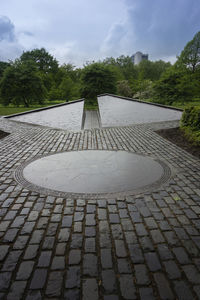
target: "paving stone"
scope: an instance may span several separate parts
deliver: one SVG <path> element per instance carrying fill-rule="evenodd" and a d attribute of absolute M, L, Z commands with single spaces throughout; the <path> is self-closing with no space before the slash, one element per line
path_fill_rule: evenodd
<path fill-rule="evenodd" d="M 4 231 L 2 232 L 6 231 L 9 226 L 10 222 L 11 221 L 2 221 L 0 224 L 0 231 Z"/>
<path fill-rule="evenodd" d="M 25 280 L 29 279 L 33 269 L 34 263 L 33 261 L 25 261 L 20 264 L 19 270 L 18 270 L 16 279 L 19 280 Z"/>
<path fill-rule="evenodd" d="M 30 234 L 32 231 L 35 225 L 35 222 L 25 222 L 25 223 L 21 231 L 21 235 Z"/>
<path fill-rule="evenodd" d="M 69 267 L 67 271 L 67 275 L 65 283 L 65 287 L 68 289 L 81 287 L 80 286 L 80 281 L 81 277 L 80 272 L 81 271 L 79 266 L 73 266 Z"/>
<path fill-rule="evenodd" d="M 135 224 L 135 226 L 136 232 L 138 236 L 144 236 L 148 235 L 148 234 L 143 224 L 141 223 L 137 224 Z"/>
<path fill-rule="evenodd" d="M 142 263 L 144 262 L 144 258 L 143 254 L 141 250 L 141 247 L 137 244 L 134 245 L 130 244 L 129 246 L 128 244 L 131 259 L 134 264 L 138 263 Z"/>
<path fill-rule="evenodd" d="M 96 231 L 95 227 L 85 227 L 85 236 L 88 237 L 92 237 L 96 236 Z"/>
<path fill-rule="evenodd" d="M 144 252 L 154 251 L 154 247 L 152 242 L 150 238 L 148 236 L 144 236 L 144 237 L 139 238 L 139 241 L 141 245 Z"/>
<path fill-rule="evenodd" d="M 90 280 L 89 278 L 84 280 L 83 281 L 83 300 L 97 300 L 99 299 L 98 294 L 98 287 L 96 279 L 91 278 Z"/>
<path fill-rule="evenodd" d="M 161 299 L 167 299 L 165 300 L 169 299 L 167 300 L 173 299 L 175 298 L 171 289 L 169 283 L 163 273 L 156 273 L 155 272 L 154 277 L 157 287 L 158 288 Z"/>
<path fill-rule="evenodd" d="M 42 297 L 40 291 L 30 290 L 28 293 L 27 298 L 26 296 L 26 300 L 42 300 Z"/>
<path fill-rule="evenodd" d="M 111 225 L 112 234 L 114 239 L 123 239 L 123 233 L 122 228 L 120 224 L 114 224 L 116 225 Z"/>
<path fill-rule="evenodd" d="M 104 298 L 104 300 L 117 300 L 120 298 L 116 295 L 105 295 Z"/>
<path fill-rule="evenodd" d="M 44 287 L 47 275 L 47 270 L 45 269 L 36 269 L 33 275 L 33 279 L 32 277 L 30 288 L 34 290 L 43 289 L 43 287 Z"/>
<path fill-rule="evenodd" d="M 9 246 L 7 245 L 0 245 L 0 261 L 4 260 L 5 256 L 7 255 L 9 250 Z"/>
<path fill-rule="evenodd" d="M 38 222 L 37 225 L 37 229 L 45 229 L 47 226 L 49 219 L 46 217 L 40 217 Z"/>
<path fill-rule="evenodd" d="M 194 288 L 193 288 L 199 300 L 200 298 L 200 286 L 194 286 Z"/>
<path fill-rule="evenodd" d="M 159 270 L 161 270 L 161 268 L 162 268 L 158 257 L 156 253 L 150 252 L 145 254 L 145 258 L 147 262 L 148 268 L 149 266 L 150 271 L 155 272 Z"/>
<path fill-rule="evenodd" d="M 118 269 L 119 273 L 126 273 L 124 274 L 132 273 L 131 266 L 128 260 L 123 258 L 117 260 L 118 265 Z"/>
<path fill-rule="evenodd" d="M 13 246 L 13 249 L 17 249 L 16 250 L 20 249 L 24 249 L 28 241 L 29 237 L 27 236 L 18 236 L 17 240 L 16 241 Z"/>
<path fill-rule="evenodd" d="M 38 267 L 49 267 L 50 265 L 50 261 L 52 253 L 51 251 L 42 251 L 40 255 L 38 263 Z"/>
<path fill-rule="evenodd" d="M 8 288 L 10 283 L 12 273 L 10 272 L 2 272 L 4 273 L 0 273 L 0 291 L 2 292 Z"/>
<path fill-rule="evenodd" d="M 44 232 L 44 230 L 35 230 L 33 233 L 32 237 L 30 241 L 30 244 L 39 244 L 41 242 Z"/>
<path fill-rule="evenodd" d="M 157 246 L 158 251 L 161 258 L 161 260 L 168 260 L 173 258 L 172 252 L 171 252 L 166 244 L 161 244 Z"/>
<path fill-rule="evenodd" d="M 133 279 L 132 275 L 121 275 L 119 279 L 120 283 L 120 288 L 122 296 L 125 299 L 137 299 L 135 286 L 134 285 Z"/>
<path fill-rule="evenodd" d="M 166 231 L 165 233 L 164 231 L 165 238 L 166 236 L 167 242 L 168 242 L 170 246 L 179 246 L 180 244 L 180 243 L 176 235 L 173 231 Z"/>
<path fill-rule="evenodd" d="M 154 230 L 151 230 L 150 233 L 153 240 L 155 244 L 163 243 L 165 241 L 162 234 L 161 234 L 160 230 L 156 230 L 158 229 Z"/>
<path fill-rule="evenodd" d="M 86 217 L 86 226 L 95 226 L 96 225 L 95 214 L 87 214 Z"/>
<path fill-rule="evenodd" d="M 106 293 L 112 293 L 116 291 L 116 276 L 113 270 L 103 270 L 102 273 L 102 279 L 103 287 Z"/>
<path fill-rule="evenodd" d="M 98 269 L 97 268 L 97 256 L 96 256 L 93 254 L 85 254 L 83 258 L 83 274 L 86 275 L 93 276 L 97 276 Z"/>
<path fill-rule="evenodd" d="M 24 259 L 27 260 L 29 260 L 35 258 L 37 254 L 39 247 L 39 245 L 29 245 L 26 249 L 26 251 L 24 255 Z"/>
<path fill-rule="evenodd" d="M 43 250 L 52 250 L 54 246 L 55 238 L 56 237 L 46 237 L 44 240 L 42 247 Z"/>
<path fill-rule="evenodd" d="M 178 298 L 179 299 L 183 300 L 194 299 L 192 292 L 189 287 L 187 283 L 188 282 L 182 281 L 174 281 L 174 287 L 176 294 Z"/>
<path fill-rule="evenodd" d="M 71 250 L 69 253 L 69 262 L 68 260 L 69 265 L 76 265 L 80 263 L 81 259 L 81 250 L 77 250 L 77 249 L 75 250 Z"/>
<path fill-rule="evenodd" d="M 63 280 L 63 275 L 62 273 L 57 271 L 56 273 L 55 271 L 50 273 L 47 283 L 47 286 L 45 294 L 49 297 L 59 297 L 61 296 L 61 292 Z"/>
<path fill-rule="evenodd" d="M 72 233 L 72 238 L 70 247 L 73 248 L 82 248 L 83 239 L 83 235 L 81 234 L 74 233 L 73 235 Z"/>
<path fill-rule="evenodd" d="M 27 282 L 25 281 L 17 281 L 19 282 L 15 282 L 12 284 L 7 297 L 8 300 L 18 300 L 22 299 L 23 295 Z"/>
<path fill-rule="evenodd" d="M 143 264 L 139 264 L 134 266 L 135 273 L 137 285 L 147 285 L 151 282 L 150 281 L 148 274 L 148 271 L 145 265 Z"/>
<path fill-rule="evenodd" d="M 67 242 L 69 239 L 70 234 L 70 230 L 67 228 L 63 228 L 62 230 L 61 228 L 58 236 L 58 242 Z"/>
<path fill-rule="evenodd" d="M 3 265 L 2 270 L 3 271 L 13 271 L 15 269 L 21 254 L 22 254 L 22 251 L 11 251 L 7 257 Z"/>
<path fill-rule="evenodd" d="M 124 242 L 121 240 L 115 240 L 115 244 L 116 254 L 118 257 L 125 257 L 127 256 L 127 252 L 125 248 Z"/>
<path fill-rule="evenodd" d="M 92 252 L 90 253 L 95 252 L 96 252 L 95 238 L 86 238 L 85 241 L 85 251 L 86 253 L 88 252 Z"/>
<path fill-rule="evenodd" d="M 74 222 L 74 232 L 80 232 L 78 233 L 82 232 L 82 222 Z"/>
<path fill-rule="evenodd" d="M 7 242 L 10 243 L 14 241 L 16 237 L 19 230 L 20 229 L 9 229 L 6 233 L 3 239 L 3 242 Z"/>
<path fill-rule="evenodd" d="M 180 247 L 176 247 L 178 248 L 173 248 L 173 251 L 176 257 L 179 262 L 179 263 L 183 264 L 187 264 L 190 263 L 190 260 L 184 248 Z"/>
<path fill-rule="evenodd" d="M 156 298 L 154 297 L 152 288 L 146 287 L 140 288 L 140 294 L 141 300 L 155 300 Z"/>
<path fill-rule="evenodd" d="M 51 267 L 52 270 L 64 270 L 65 268 L 65 257 L 61 256 L 54 256 Z"/>
<path fill-rule="evenodd" d="M 66 244 L 66 242 L 64 243 L 57 243 L 56 249 L 56 253 L 54 254 L 59 255 L 65 255 L 66 251 L 67 242 Z"/>
<path fill-rule="evenodd" d="M 178 267 L 176 263 L 174 261 L 170 260 L 162 263 L 164 264 L 164 265 L 169 278 L 172 279 L 177 279 L 181 278 L 181 272 Z"/>
<path fill-rule="evenodd" d="M 50 223 L 47 230 L 47 234 L 45 235 L 50 236 L 55 236 L 57 231 L 58 225 L 57 223 Z"/>
<path fill-rule="evenodd" d="M 64 294 L 64 298 L 62 299 L 67 300 L 79 300 L 81 299 L 80 294 L 80 290 L 76 289 L 68 289 L 70 290 L 66 290 Z"/>
<path fill-rule="evenodd" d="M 98 219 L 101 220 L 106 220 L 107 218 L 107 213 L 106 209 L 102 208 L 98 208 Z"/>
<path fill-rule="evenodd" d="M 64 216 L 62 220 L 62 227 L 71 227 L 72 225 L 72 216 Z"/>
<path fill-rule="evenodd" d="M 187 266 L 183 266 L 183 269 L 185 274 L 189 281 L 190 282 L 193 284 L 200 284 L 200 275 L 199 271 L 194 267 L 196 266 L 190 265 L 185 265 Z"/>
<path fill-rule="evenodd" d="M 107 269 L 112 268 L 113 264 L 112 262 L 112 258 L 111 249 L 101 249 L 101 262 L 102 268 Z"/>

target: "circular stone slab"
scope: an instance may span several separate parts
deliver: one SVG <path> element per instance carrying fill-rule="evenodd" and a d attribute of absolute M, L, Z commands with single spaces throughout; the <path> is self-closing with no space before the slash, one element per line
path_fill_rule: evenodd
<path fill-rule="evenodd" d="M 165 168 L 168 168 L 168 172 L 170 174 L 169 168 L 158 161 L 152 158 L 124 151 L 85 150 L 81 151 L 75 151 L 59 153 L 40 158 L 29 163 L 16 172 L 15 176 L 17 181 L 31 189 L 42 192 L 49 191 L 55 191 L 63 193 L 100 194 L 117 193 L 121 193 L 149 188 L 151 185 L 160 184 L 165 181 L 166 173 Z"/>

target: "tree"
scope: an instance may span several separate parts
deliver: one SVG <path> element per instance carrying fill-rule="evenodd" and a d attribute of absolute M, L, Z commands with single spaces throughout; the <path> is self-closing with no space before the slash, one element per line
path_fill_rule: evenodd
<path fill-rule="evenodd" d="M 82 96 L 91 101 L 95 101 L 96 98 L 98 94 L 107 93 L 115 93 L 116 89 L 116 79 L 114 73 L 106 66 L 102 63 L 93 63 L 91 64 L 86 66 L 83 71 L 82 78 L 82 90 L 81 92 Z"/>
<path fill-rule="evenodd" d="M 193 74 L 184 73 L 180 71 L 173 67 L 167 71 L 167 72 L 162 75 L 160 80 L 155 83 L 154 88 L 154 93 L 155 99 L 156 99 L 160 102 L 166 103 L 167 104 L 171 104 L 174 102 L 182 102 L 182 103 L 193 100 L 196 94 L 198 94 L 200 89 L 199 84 L 195 79 Z"/>
<path fill-rule="evenodd" d="M 28 62 L 21 62 L 20 60 L 16 60 L 12 65 L 5 70 L 1 83 L 0 88 L 1 86 L 1 96 L 4 105 L 8 105 L 11 103 L 17 105 L 22 104 L 27 107 L 33 103 L 37 103 L 42 104 L 46 93 L 46 90 L 44 86 L 41 78 L 36 69 L 35 64 Z"/>
<path fill-rule="evenodd" d="M 123 81 L 118 81 L 117 84 L 117 94 L 125 97 L 132 97 L 133 94 L 131 89 L 127 80 L 121 80 Z"/>
<path fill-rule="evenodd" d="M 200 66 L 200 31 L 198 32 L 197 32 L 192 40 L 187 43 L 184 49 L 181 53 L 181 54 L 178 58 L 177 62 L 176 63 L 176 67 L 180 69 L 183 68 L 189 69 L 190 70 L 194 73 Z"/>
<path fill-rule="evenodd" d="M 58 64 L 57 60 L 53 58 L 53 56 L 48 53 L 44 48 L 40 48 L 42 49 L 35 49 L 31 51 L 29 51 L 23 52 L 23 53 L 20 58 L 21 61 L 24 62 L 31 61 L 35 63 L 39 71 L 40 71 L 46 74 L 49 73 L 56 73 L 58 70 Z"/>
<path fill-rule="evenodd" d="M 10 63 L 5 62 L 1 61 L 0 62 L 0 80 L 1 78 L 2 77 L 4 72 L 6 68 L 10 66 Z"/>

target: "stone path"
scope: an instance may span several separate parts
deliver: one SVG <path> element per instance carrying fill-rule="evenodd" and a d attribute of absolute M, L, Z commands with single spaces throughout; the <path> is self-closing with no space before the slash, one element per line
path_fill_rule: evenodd
<path fill-rule="evenodd" d="M 99 128 L 100 126 L 100 124 L 98 112 L 97 110 L 85 110 L 85 119 L 83 128 L 86 129 Z"/>
<path fill-rule="evenodd" d="M 0 141 L 0 299 L 80 299 L 89 300 L 140 299 L 144 300 L 159 299 L 199 299 L 200 291 L 200 174 L 200 161 L 156 134 L 153 129 L 176 126 L 177 122 L 169 122 L 113 128 L 87 130 L 78 132 L 70 132 L 22 124 L 0 119 L 0 129 L 12 133 Z M 167 163 L 173 169 L 173 178 L 155 191 L 132 196 L 122 197 L 117 196 L 109 199 L 85 199 L 81 196 L 76 198 L 70 197 L 64 198 L 33 192 L 19 185 L 13 178 L 13 172 L 20 164 L 37 156 L 63 151 L 89 149 L 123 150 L 149 155 Z"/>

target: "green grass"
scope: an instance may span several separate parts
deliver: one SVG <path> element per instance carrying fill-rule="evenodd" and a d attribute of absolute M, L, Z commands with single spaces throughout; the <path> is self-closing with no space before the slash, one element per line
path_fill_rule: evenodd
<path fill-rule="evenodd" d="M 96 101 L 95 100 L 92 104 L 90 101 L 85 100 L 84 107 L 85 110 L 98 110 L 98 102 Z"/>
<path fill-rule="evenodd" d="M 0 105 L 0 115 L 5 116 L 5 115 L 9 115 L 19 113 L 36 109 L 44 107 L 46 107 L 62 103 L 65 101 L 52 101 L 50 102 L 46 102 L 42 105 L 31 105 L 31 106 L 27 108 L 22 106 L 16 107 L 12 105 L 6 106 Z"/>

